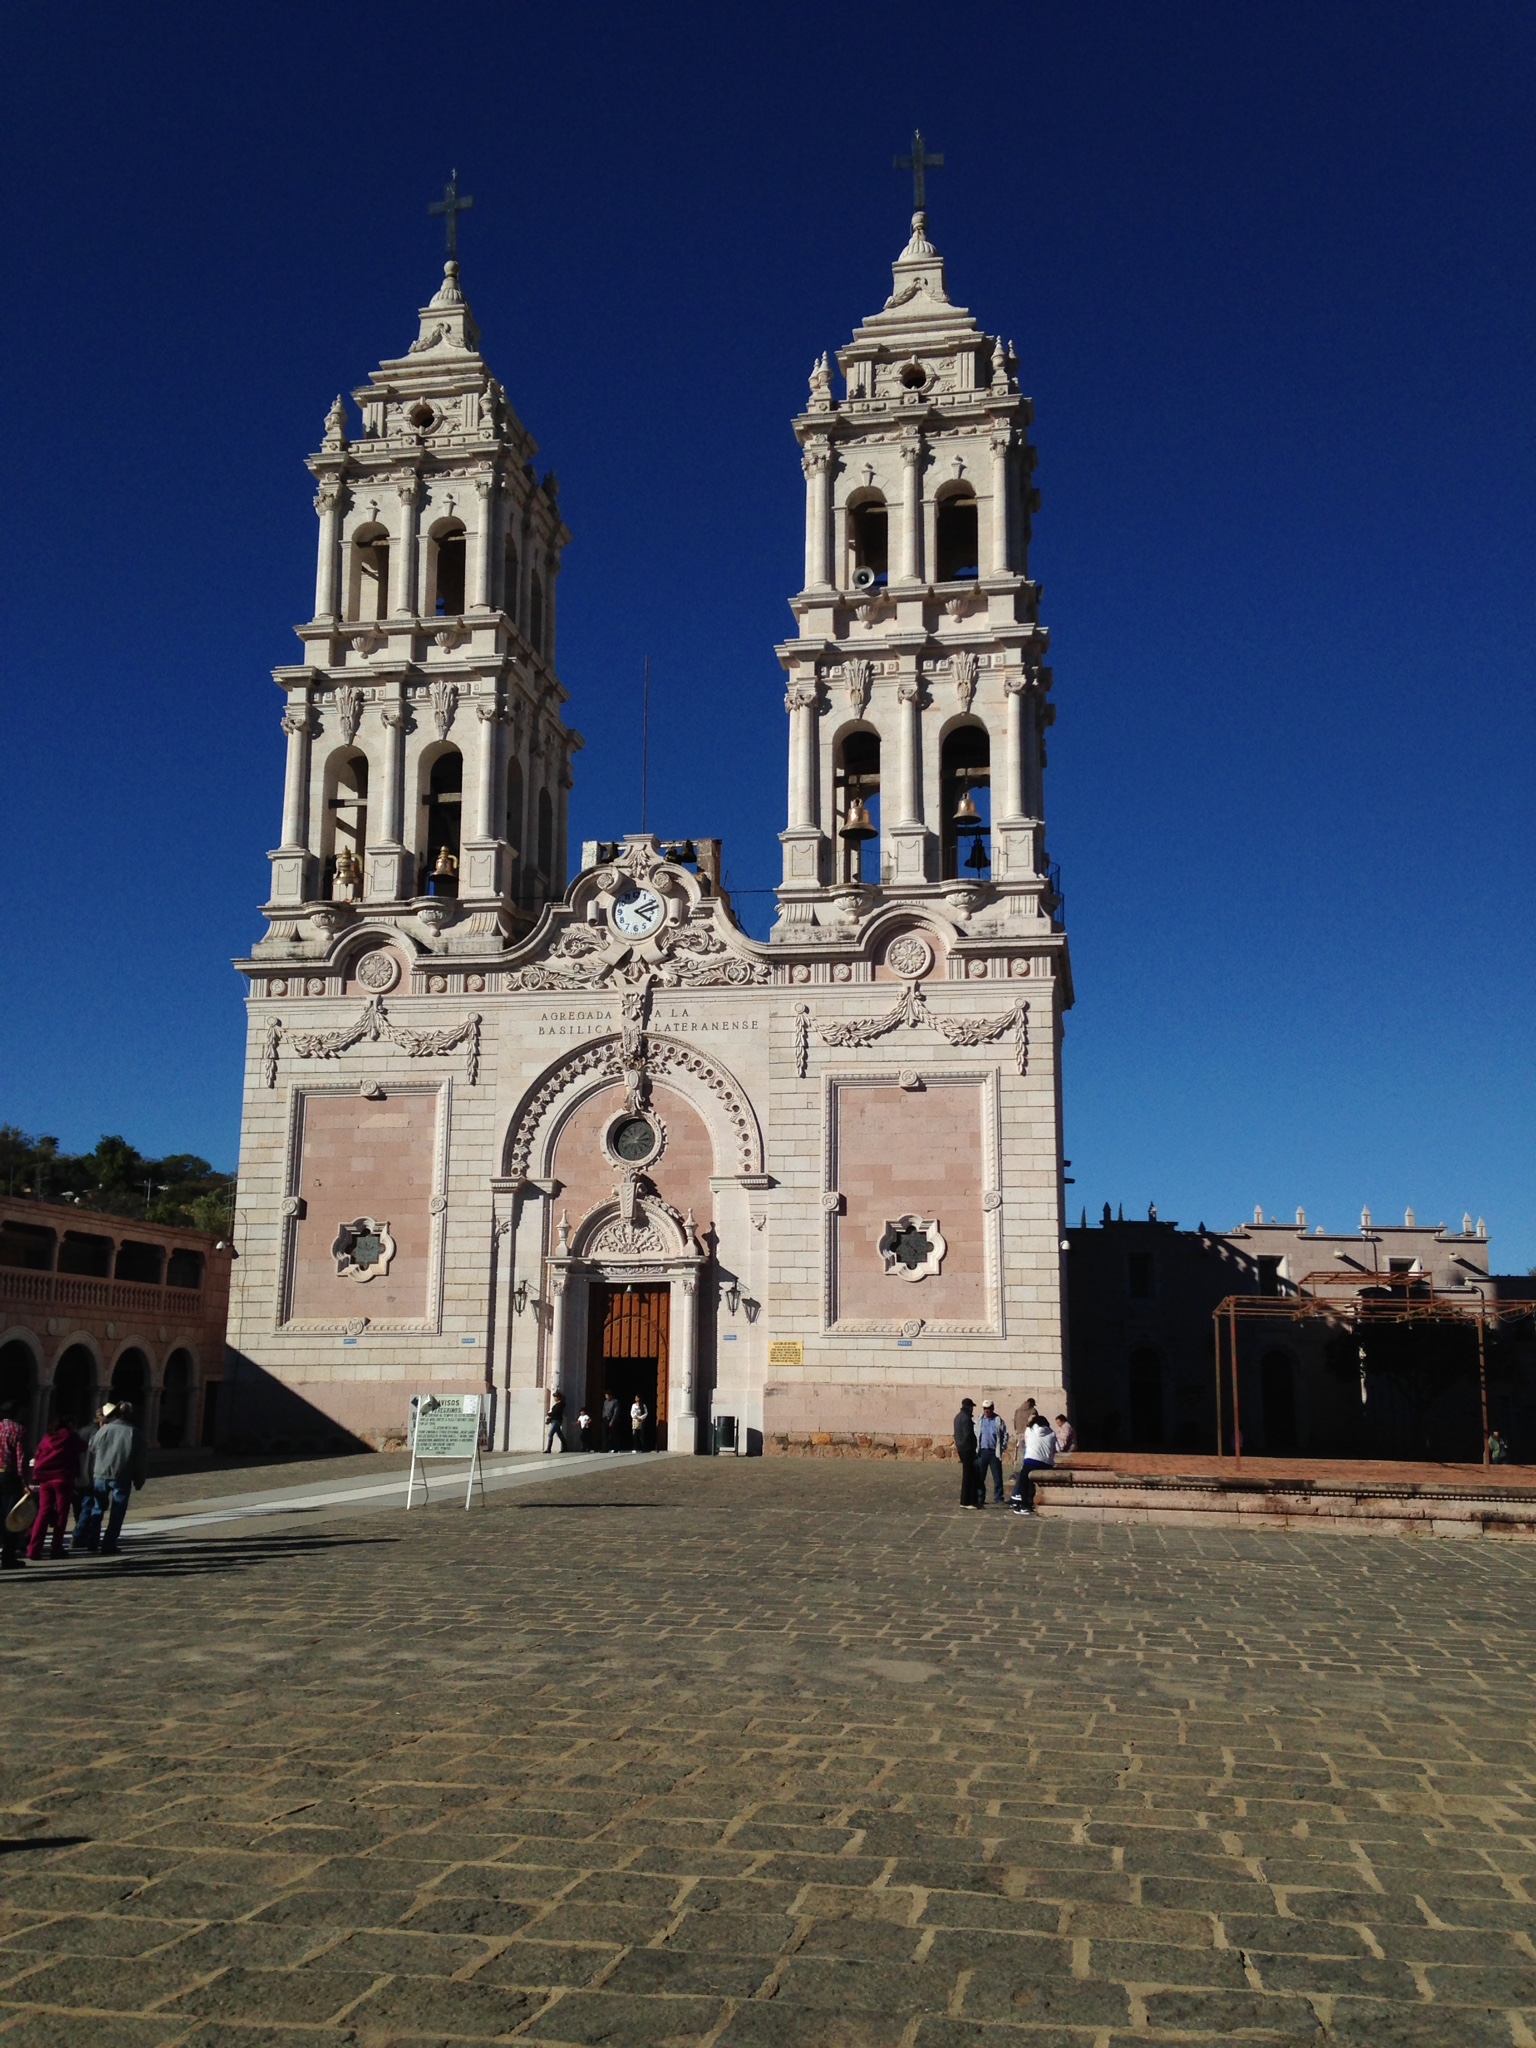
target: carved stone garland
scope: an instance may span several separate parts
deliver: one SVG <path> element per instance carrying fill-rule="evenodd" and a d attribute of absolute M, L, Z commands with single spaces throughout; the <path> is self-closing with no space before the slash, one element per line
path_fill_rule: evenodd
<path fill-rule="evenodd" d="M 835 1047 L 867 1047 L 897 1028 L 918 1028 L 925 1025 L 938 1030 L 951 1046 L 972 1047 L 997 1041 L 1012 1032 L 1017 1072 L 1022 1076 L 1028 1071 L 1030 1002 L 1022 998 L 1001 1016 L 947 1018 L 936 1015 L 927 1004 L 920 984 L 908 984 L 892 1010 L 882 1017 L 849 1020 L 813 1026 L 823 1044 Z M 808 1070 L 810 1033 L 813 1025 L 808 1006 L 802 1006 L 796 1014 L 795 1043 L 797 1074 L 804 1079 Z"/>
<path fill-rule="evenodd" d="M 436 1031 L 417 1031 L 391 1021 L 380 996 L 372 996 L 355 1023 L 329 1032 L 292 1032 L 276 1017 L 269 1022 L 264 1047 L 264 1080 L 268 1089 L 276 1086 L 280 1049 L 285 1045 L 298 1058 L 332 1059 L 362 1041 L 390 1040 L 410 1057 L 440 1057 L 465 1047 L 467 1077 L 471 1085 L 477 1084 L 480 1055 L 481 1014 L 475 1012 L 459 1024 Z"/>

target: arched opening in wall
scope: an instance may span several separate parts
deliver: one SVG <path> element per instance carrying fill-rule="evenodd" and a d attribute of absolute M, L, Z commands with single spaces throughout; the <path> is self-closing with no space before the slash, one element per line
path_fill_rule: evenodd
<path fill-rule="evenodd" d="M 1282 1351 L 1272 1350 L 1263 1355 L 1260 1366 L 1262 1420 L 1264 1437 L 1262 1449 L 1265 1455 L 1286 1455 L 1297 1450 L 1297 1437 L 1294 1370 L 1290 1357 Z"/>
<path fill-rule="evenodd" d="M 0 1412 L 9 1409 L 16 1420 L 27 1429 L 31 1425 L 36 1386 L 36 1361 L 31 1347 L 20 1339 L 14 1339 L 0 1346 Z"/>
<path fill-rule="evenodd" d="M 64 1421 L 77 1428 L 83 1428 L 91 1422 L 96 1405 L 96 1361 L 85 1345 L 77 1344 L 67 1348 L 58 1361 L 52 1381 L 50 1404 L 50 1422 Z"/>
<path fill-rule="evenodd" d="M 164 1267 L 164 1249 L 161 1245 L 124 1239 L 118 1245 L 114 1269 L 114 1279 L 149 1286 L 158 1286 L 162 1283 Z"/>
<path fill-rule="evenodd" d="M 849 502 L 847 514 L 848 552 L 848 583 L 855 588 L 872 578 L 872 587 L 885 587 L 888 581 L 888 513 L 885 499 L 877 492 L 867 492 Z M 869 571 L 869 578 L 858 577 L 859 570 Z"/>
<path fill-rule="evenodd" d="M 990 744 L 987 730 L 976 720 L 953 727 L 942 741 L 940 787 L 942 877 L 947 880 L 960 878 L 987 879 L 991 869 Z"/>
<path fill-rule="evenodd" d="M 113 1366 L 110 1383 L 112 1397 L 117 1401 L 132 1403 L 134 1410 L 134 1419 L 141 1427 L 145 1421 L 151 1381 L 149 1360 L 142 1350 L 132 1347 L 124 1351 Z"/>
<path fill-rule="evenodd" d="M 348 590 L 348 617 L 359 622 L 383 621 L 389 614 L 389 573 L 390 545 L 387 530 L 380 525 L 372 524 L 359 529 L 353 539 Z"/>
<path fill-rule="evenodd" d="M 102 1278 L 110 1278 L 112 1272 L 114 1253 L 113 1239 L 104 1235 L 66 1229 L 60 1245 L 56 1269 L 61 1273 Z"/>
<path fill-rule="evenodd" d="M 846 882 L 878 882 L 880 878 L 880 822 L 881 744 L 877 732 L 861 728 L 846 733 L 839 743 L 834 778 L 839 854 L 839 878 Z"/>
<path fill-rule="evenodd" d="M 544 594 L 541 578 L 535 573 L 531 581 L 528 641 L 534 653 L 542 656 L 544 652 Z"/>
<path fill-rule="evenodd" d="M 435 616 L 459 616 L 465 611 L 467 533 L 461 522 L 449 521 L 434 529 L 431 543 L 430 590 L 429 611 Z"/>
<path fill-rule="evenodd" d="M 976 580 L 979 573 L 979 533 L 977 500 L 968 484 L 948 488 L 938 499 L 936 514 L 936 581 Z"/>
<path fill-rule="evenodd" d="M 166 1286 L 186 1291 L 200 1291 L 203 1286 L 204 1254 L 190 1247 L 178 1247 L 171 1250 L 167 1264 Z"/>
<path fill-rule="evenodd" d="M 1131 1354 L 1128 1370 L 1132 1449 L 1160 1450 L 1164 1440 L 1164 1398 L 1162 1361 L 1157 1352 L 1149 1346 L 1141 1346 Z"/>
<path fill-rule="evenodd" d="M 504 836 L 518 863 L 522 861 L 524 830 L 524 779 L 520 763 L 514 759 L 508 762 L 506 784 L 506 803 Z M 519 869 L 515 866 L 513 870 L 512 883 L 515 892 L 520 880 Z"/>
<path fill-rule="evenodd" d="M 327 771 L 326 809 L 322 827 L 323 895 L 344 902 L 358 901 L 362 897 L 366 841 L 369 773 L 367 758 L 354 748 L 337 756 Z"/>
<path fill-rule="evenodd" d="M 503 552 L 502 610 L 516 623 L 519 616 L 519 554 L 514 537 L 510 533 L 506 536 Z"/>
<path fill-rule="evenodd" d="M 554 810 L 549 790 L 540 789 L 537 810 L 537 861 L 541 886 L 546 897 L 554 892 Z"/>
<path fill-rule="evenodd" d="M 449 747 L 432 760 L 423 805 L 425 816 L 425 849 L 418 880 L 418 895 L 456 896 L 462 824 L 463 764 L 459 750 Z"/>
<path fill-rule="evenodd" d="M 164 1448 L 181 1448 L 186 1445 L 191 1408 L 192 1380 L 192 1359 L 187 1351 L 178 1349 L 166 1362 L 163 1378 L 157 1441 Z"/>

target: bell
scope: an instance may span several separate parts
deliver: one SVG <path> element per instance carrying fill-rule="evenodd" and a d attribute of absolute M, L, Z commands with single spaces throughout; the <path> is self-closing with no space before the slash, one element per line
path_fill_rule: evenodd
<path fill-rule="evenodd" d="M 969 787 L 964 790 L 953 821 L 958 831 L 980 831 L 986 829 Z"/>
<path fill-rule="evenodd" d="M 445 844 L 440 850 L 432 872 L 434 877 L 452 877 L 456 875 L 458 863 L 451 851 Z"/>
<path fill-rule="evenodd" d="M 862 798 L 857 798 L 848 812 L 846 822 L 840 833 L 841 839 L 851 844 L 859 844 L 878 836 L 871 821 L 866 803 Z"/>
<path fill-rule="evenodd" d="M 979 834 L 972 841 L 971 849 L 964 864 L 967 868 L 975 871 L 979 874 L 991 864 L 983 835 Z"/>

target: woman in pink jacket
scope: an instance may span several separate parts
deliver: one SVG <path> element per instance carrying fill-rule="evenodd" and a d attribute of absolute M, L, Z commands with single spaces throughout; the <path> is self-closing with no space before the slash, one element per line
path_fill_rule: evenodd
<path fill-rule="evenodd" d="M 52 1558 L 63 1558 L 65 1531 L 77 1484 L 81 1457 L 85 1447 L 82 1439 L 68 1423 L 61 1420 L 54 1422 L 39 1443 L 33 1459 L 33 1481 L 38 1493 L 38 1509 L 27 1550 L 29 1560 L 42 1556 L 47 1531 L 51 1523 L 53 1529 Z"/>

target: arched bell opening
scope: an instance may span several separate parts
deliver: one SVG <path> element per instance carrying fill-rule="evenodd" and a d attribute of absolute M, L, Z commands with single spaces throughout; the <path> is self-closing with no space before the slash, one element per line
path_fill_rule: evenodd
<path fill-rule="evenodd" d="M 848 559 L 846 585 L 853 588 L 883 588 L 888 584 L 889 561 L 889 521 L 886 501 L 879 491 L 870 490 L 858 494 L 847 506 Z"/>
<path fill-rule="evenodd" d="M 962 879 L 987 880 L 991 873 L 991 826 L 990 743 L 986 729 L 979 722 L 970 721 L 952 728 L 942 741 L 940 783 L 942 876 L 944 880 Z"/>
<path fill-rule="evenodd" d="M 938 498 L 936 512 L 936 579 L 939 583 L 976 580 L 979 574 L 979 529 L 977 500 L 971 486 L 962 484 L 947 488 Z"/>
<path fill-rule="evenodd" d="M 422 801 L 422 854 L 418 876 L 418 895 L 457 897 L 463 799 L 463 759 L 457 748 L 444 747 L 429 761 Z"/>
<path fill-rule="evenodd" d="M 428 589 L 427 611 L 429 615 L 453 617 L 462 615 L 465 609 L 467 554 L 467 533 L 462 521 L 450 520 L 435 525 L 429 538 Z"/>
<path fill-rule="evenodd" d="M 326 765 L 322 838 L 322 896 L 342 902 L 357 902 L 363 894 L 365 849 L 367 841 L 369 771 L 367 757 L 357 748 L 338 751 Z"/>
<path fill-rule="evenodd" d="M 856 728 L 844 734 L 838 744 L 834 774 L 834 796 L 837 818 L 839 880 L 844 882 L 877 883 L 880 878 L 880 822 L 881 744 L 879 736 L 872 728 Z"/>
<path fill-rule="evenodd" d="M 375 523 L 360 527 L 351 542 L 348 580 L 347 618 L 360 623 L 382 621 L 388 617 L 390 604 L 389 585 L 390 544 L 387 529 Z"/>

